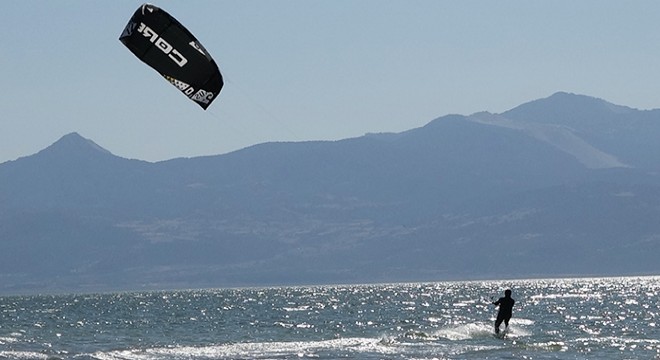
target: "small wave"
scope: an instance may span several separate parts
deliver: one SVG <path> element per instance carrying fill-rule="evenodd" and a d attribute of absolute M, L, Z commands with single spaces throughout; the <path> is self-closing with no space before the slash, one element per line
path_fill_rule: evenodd
<path fill-rule="evenodd" d="M 177 358 L 193 359 L 202 358 L 225 359 L 248 358 L 258 359 L 265 358 L 286 358 L 290 357 L 303 358 L 316 358 L 320 357 L 319 353 L 331 352 L 376 353 L 384 355 L 396 353 L 398 350 L 382 339 L 372 338 L 348 338 L 344 339 L 338 339 L 315 341 L 293 342 L 264 342 L 231 344 L 195 347 L 189 346 L 164 347 L 139 350 L 126 350 L 106 352 L 98 352 L 92 355 L 95 359 L 104 360 L 151 360 L 167 358 Z"/>
<path fill-rule="evenodd" d="M 507 337 L 510 338 L 515 338 L 528 337 L 532 335 L 532 333 L 530 330 L 523 327 L 518 326 L 518 324 L 513 323 L 511 324 L 510 322 L 510 325 L 508 329 Z"/>
<path fill-rule="evenodd" d="M 466 324 L 448 327 L 437 330 L 434 334 L 435 337 L 456 341 L 472 339 L 479 339 L 493 337 L 493 325 L 489 323 L 469 323 L 471 324 Z M 531 335 L 530 331 L 516 324 L 511 323 L 507 331 L 507 338 L 514 338 L 527 337 Z"/>
<path fill-rule="evenodd" d="M 530 297 L 532 300 L 553 299 L 584 299 L 599 298 L 603 298 L 603 295 L 599 293 L 569 293 L 567 294 L 550 294 L 534 295 Z"/>
<path fill-rule="evenodd" d="M 18 351 L 0 351 L 0 359 L 31 359 L 29 360 L 36 359 L 40 359 L 49 360 L 54 358 L 47 355 L 39 353 L 24 351 L 26 352 Z"/>
<path fill-rule="evenodd" d="M 564 342 L 560 341 L 549 341 L 545 342 L 538 342 L 530 344 L 529 347 L 534 348 L 540 349 L 548 351 L 565 351 L 569 348 L 568 347 Z"/>
<path fill-rule="evenodd" d="M 423 331 L 415 330 L 413 331 L 408 331 L 403 334 L 403 338 L 410 340 L 420 340 L 433 339 L 438 337 L 433 335 L 434 334 L 429 334 Z"/>
<path fill-rule="evenodd" d="M 300 305 L 302 306 L 294 307 L 283 307 L 282 309 L 286 311 L 287 312 L 292 312 L 307 311 L 311 310 L 311 306 L 307 305 Z"/>
<path fill-rule="evenodd" d="M 15 343 L 19 341 L 17 338 L 11 337 L 0 337 L 0 345 L 8 344 L 11 343 Z"/>
<path fill-rule="evenodd" d="M 530 319 L 521 318 L 517 318 L 515 317 L 510 320 L 510 325 L 515 325 L 530 326 L 535 324 L 535 321 Z"/>
<path fill-rule="evenodd" d="M 434 336 L 451 340 L 465 340 L 470 339 L 491 337 L 493 333 L 492 325 L 484 323 L 469 323 L 471 324 L 466 324 L 448 327 L 437 330 L 434 334 Z"/>

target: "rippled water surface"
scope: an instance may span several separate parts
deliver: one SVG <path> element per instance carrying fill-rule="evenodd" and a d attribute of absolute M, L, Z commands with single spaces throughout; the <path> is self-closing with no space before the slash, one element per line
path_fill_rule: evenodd
<path fill-rule="evenodd" d="M 660 277 L 640 277 L 633 278 L 577 279 L 424 283 L 407 284 L 200 290 L 163 292 L 4 297 L 0 298 L 0 358 L 19 359 L 315 359 L 660 359 Z M 499 297 L 506 288 L 512 288 L 516 304 L 509 332 L 504 339 L 494 338 L 492 328 L 496 310 L 490 303 L 492 297 Z"/>

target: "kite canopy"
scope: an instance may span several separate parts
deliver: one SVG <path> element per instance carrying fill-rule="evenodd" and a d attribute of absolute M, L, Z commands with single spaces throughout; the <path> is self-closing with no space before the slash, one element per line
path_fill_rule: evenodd
<path fill-rule="evenodd" d="M 215 62 L 210 55 L 197 39 L 185 27 L 169 14 L 163 10 L 151 4 L 143 4 L 133 15 L 121 35 L 119 39 L 126 47 L 142 61 L 158 72 L 173 85 L 189 98 L 194 101 L 204 109 L 208 108 L 218 95 L 223 85 L 222 76 Z"/>

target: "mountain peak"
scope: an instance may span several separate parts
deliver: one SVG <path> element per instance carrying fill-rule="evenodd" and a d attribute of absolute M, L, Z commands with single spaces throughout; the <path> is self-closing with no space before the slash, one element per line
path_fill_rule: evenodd
<path fill-rule="evenodd" d="M 546 109 L 550 108 L 559 109 L 564 109 L 568 111 L 582 110 L 580 111 L 590 110 L 594 111 L 598 110 L 602 111 L 603 110 L 621 113 L 633 111 L 631 108 L 610 103 L 602 99 L 590 96 L 565 92 L 558 92 L 546 98 L 535 100 L 521 105 L 510 111 L 514 111 L 518 109 L 535 108 L 539 108 Z"/>
<path fill-rule="evenodd" d="M 65 135 L 52 145 L 50 146 L 62 147 L 66 147 L 70 149 L 88 150 L 93 150 L 108 154 L 111 153 L 91 140 L 83 137 L 76 132 L 73 132 Z"/>
<path fill-rule="evenodd" d="M 635 110 L 634 109 L 624 106 L 613 104 L 605 100 L 591 96 L 564 92 L 558 92 L 545 99 L 536 100 L 541 102 L 545 101 L 554 106 L 583 107 L 603 108 L 616 113 L 623 113 Z"/>
<path fill-rule="evenodd" d="M 541 100 L 548 100 L 552 99 L 562 101 L 560 100 L 569 101 L 577 100 L 592 101 L 604 101 L 604 100 L 591 96 L 573 93 L 561 91 L 559 91 L 544 99 L 538 99 Z"/>
<path fill-rule="evenodd" d="M 57 141 L 48 147 L 38 153 L 38 155 L 50 154 L 59 155 L 70 155 L 93 154 L 112 155 L 109 151 L 98 145 L 91 140 L 85 138 L 75 132 L 72 132 L 62 137 Z"/>
<path fill-rule="evenodd" d="M 583 95 L 575 94 L 564 92 L 557 92 L 549 97 L 529 102 L 521 105 L 502 114 L 501 115 L 511 119 L 529 121 L 539 123 L 549 123 L 569 126 L 575 128 L 599 126 L 620 121 L 621 115 L 634 112 L 637 110 L 624 106 L 616 105 L 599 98 Z"/>

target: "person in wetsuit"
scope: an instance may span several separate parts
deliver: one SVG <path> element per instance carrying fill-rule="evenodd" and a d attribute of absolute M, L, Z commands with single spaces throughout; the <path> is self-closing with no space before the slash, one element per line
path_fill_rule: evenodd
<path fill-rule="evenodd" d="M 495 333 L 499 334 L 500 330 L 500 326 L 503 321 L 505 324 L 505 329 L 508 328 L 509 321 L 512 316 L 512 309 L 514 305 L 515 301 L 511 296 L 512 293 L 510 289 L 506 289 L 505 292 L 505 296 L 498 299 L 497 301 L 493 302 L 494 305 L 499 306 L 499 309 L 496 321 L 495 322 Z"/>

